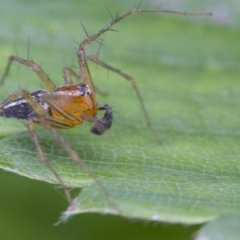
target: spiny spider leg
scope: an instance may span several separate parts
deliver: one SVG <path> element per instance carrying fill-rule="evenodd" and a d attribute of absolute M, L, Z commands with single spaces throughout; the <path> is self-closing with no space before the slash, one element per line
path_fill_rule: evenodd
<path fill-rule="evenodd" d="M 93 180 L 98 186 L 107 198 L 109 202 L 115 210 L 117 210 L 118 213 L 121 213 L 121 211 L 116 202 L 112 196 L 109 192 L 107 188 L 105 187 L 101 181 L 93 172 L 84 162 L 78 155 L 76 151 L 75 151 L 69 146 L 61 135 L 59 135 L 57 131 L 53 128 L 46 122 L 46 123 L 45 127 L 51 132 L 53 136 L 60 144 L 64 150 L 68 153 L 72 160 L 74 160 Z M 42 123 L 43 125 L 45 121 L 44 118 Z"/>
<path fill-rule="evenodd" d="M 141 94 L 134 79 L 134 78 L 118 69 L 100 60 L 96 57 L 91 55 L 92 56 L 86 56 L 87 59 L 103 67 L 120 75 L 128 81 L 130 82 L 133 88 L 136 93 L 138 99 L 142 110 L 144 115 L 147 126 L 159 144 L 161 144 L 162 143 L 160 138 L 156 132 L 153 128 L 149 117 L 148 112 L 146 108 Z"/>
<path fill-rule="evenodd" d="M 209 16 L 212 14 L 210 13 L 193 13 L 183 12 L 164 10 L 144 10 L 136 8 L 137 9 L 132 9 L 125 12 L 122 15 L 118 16 L 109 23 L 107 25 L 97 32 L 96 33 L 89 36 L 79 44 L 78 53 L 78 55 L 80 51 L 84 51 L 84 47 L 94 41 L 103 34 L 107 31 L 111 29 L 111 27 L 125 18 L 134 14 L 139 13 L 160 13 L 175 14 L 187 16 Z"/>
<path fill-rule="evenodd" d="M 29 119 L 28 122 L 27 127 L 28 129 L 35 146 L 37 152 L 40 159 L 47 167 L 53 174 L 63 189 L 66 197 L 70 205 L 71 203 L 72 205 L 72 199 L 69 191 L 67 187 L 57 173 L 49 162 L 48 162 L 39 142 L 36 134 L 33 127 L 33 123 L 32 119 Z"/>
<path fill-rule="evenodd" d="M 44 72 L 38 64 L 33 61 L 20 58 L 16 56 L 10 56 L 8 62 L 7 66 L 3 75 L 0 81 L 0 86 L 4 84 L 6 78 L 9 73 L 10 69 L 11 66 L 14 61 L 32 68 L 33 71 L 36 72 L 36 73 L 43 82 L 47 88 L 50 92 L 53 92 L 56 87 L 55 85 L 45 72 Z"/>
<path fill-rule="evenodd" d="M 72 76 L 75 77 L 77 79 L 79 79 L 79 74 L 76 73 L 73 69 L 69 67 L 65 67 L 63 70 L 63 75 L 65 82 L 65 84 L 71 84 L 69 85 L 73 84 L 71 76 L 72 78 Z"/>

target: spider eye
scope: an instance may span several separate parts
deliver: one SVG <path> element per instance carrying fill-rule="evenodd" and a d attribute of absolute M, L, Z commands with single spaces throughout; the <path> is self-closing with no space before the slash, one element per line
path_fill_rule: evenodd
<path fill-rule="evenodd" d="M 89 85 L 81 83 L 81 84 L 78 85 L 78 88 L 81 94 L 81 96 L 86 96 L 92 94 L 92 92 L 89 86 Z"/>

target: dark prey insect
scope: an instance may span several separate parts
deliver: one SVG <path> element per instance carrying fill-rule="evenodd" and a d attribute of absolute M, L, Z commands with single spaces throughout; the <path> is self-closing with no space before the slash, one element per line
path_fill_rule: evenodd
<path fill-rule="evenodd" d="M 37 123 L 48 129 L 54 137 L 67 152 L 73 160 L 77 162 L 98 184 L 106 195 L 109 196 L 108 192 L 98 179 L 93 173 L 84 163 L 74 150 L 70 148 L 63 138 L 59 135 L 55 129 L 67 129 L 81 124 L 86 121 L 93 124 L 91 132 L 98 135 L 102 134 L 112 126 L 113 116 L 112 108 L 106 104 L 98 104 L 96 98 L 93 84 L 86 60 L 92 61 L 122 76 L 130 82 L 136 93 L 145 117 L 147 125 L 150 130 L 160 143 L 160 139 L 152 127 L 142 97 L 133 78 L 120 70 L 100 61 L 97 57 L 85 55 L 85 46 L 98 39 L 103 34 L 109 30 L 112 30 L 113 25 L 127 17 L 135 13 L 170 13 L 184 15 L 211 15 L 207 13 L 191 13 L 162 10 L 148 10 L 132 9 L 115 18 L 108 24 L 99 31 L 83 40 L 78 47 L 77 54 L 80 71 L 79 75 L 71 68 L 63 68 L 65 83 L 63 86 L 57 87 L 38 64 L 31 60 L 25 60 L 16 56 L 10 56 L 6 69 L 0 82 L 2 86 L 9 72 L 12 63 L 17 62 L 26 66 L 31 67 L 45 85 L 47 90 L 38 90 L 31 93 L 26 90 L 22 89 L 16 91 L 0 104 L 0 116 L 8 118 L 25 119 L 28 123 L 28 128 L 38 153 L 40 160 L 46 164 L 49 169 L 55 176 L 63 188 L 70 204 L 72 199 L 66 186 L 57 173 L 48 162 L 40 145 L 33 129 L 33 123 Z M 106 111 L 101 119 L 97 117 L 97 112 L 101 110 Z M 76 77 L 80 82 L 77 84 L 73 84 L 72 77 Z M 117 210 L 118 208 L 115 203 L 111 202 Z"/>

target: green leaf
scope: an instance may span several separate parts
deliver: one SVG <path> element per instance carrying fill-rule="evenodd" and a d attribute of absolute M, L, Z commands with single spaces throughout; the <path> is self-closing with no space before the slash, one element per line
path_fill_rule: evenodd
<path fill-rule="evenodd" d="M 240 52 L 239 47 L 240 33 L 236 30 L 211 24 L 202 18 L 151 14 L 139 14 L 123 21 L 114 27 L 118 32 L 108 32 L 103 38 L 105 43 L 100 52 L 100 58 L 116 67 L 118 67 L 134 77 L 141 92 L 153 126 L 164 143 L 160 146 L 148 130 L 137 98 L 130 84 L 125 80 L 99 67 L 89 64 L 95 86 L 108 93 L 108 96 L 98 96 L 98 103 L 107 103 L 115 109 L 115 120 L 112 129 L 102 137 L 93 136 L 89 132 L 90 125 L 86 124 L 60 133 L 69 144 L 100 179 L 121 211 L 117 212 L 109 202 L 108 198 L 90 176 L 74 163 L 48 132 L 38 127 L 37 134 L 41 145 L 47 158 L 54 168 L 69 187 L 84 188 L 76 199 L 75 204 L 68 209 L 63 218 L 82 212 L 107 212 L 132 217 L 160 221 L 188 223 L 198 223 L 210 220 L 224 214 L 229 214 L 237 212 L 240 204 L 239 177 L 239 143 L 240 108 L 238 103 L 240 91 L 238 85 L 239 71 L 238 67 Z M 93 2 L 98 8 L 92 8 L 90 3 L 77 3 L 79 1 L 42 3 L 34 4 L 26 0 L 19 4 L 2 4 L 1 11 L 3 11 L 0 32 L 0 68 L 3 73 L 9 54 L 14 54 L 13 45 L 17 48 L 18 55 L 27 58 L 27 39 L 30 38 L 30 56 L 41 65 L 58 86 L 62 84 L 61 69 L 65 66 L 73 65 L 78 66 L 74 50 L 77 46 L 73 39 L 78 42 L 85 38 L 80 22 L 83 23 L 89 34 L 96 32 L 111 20 L 104 4 Z M 56 179 L 39 160 L 33 144 L 23 122 L 15 120 L 0 119 L 0 168 L 8 170 L 35 179 L 57 184 Z M 31 91 L 44 87 L 31 70 L 15 64 L 1 92 L 1 101 L 20 87 Z M 130 5 L 122 6 L 106 1 L 112 15 L 130 9 Z M 100 45 L 96 43 L 87 47 L 86 52 L 95 55 Z M 141 6 L 141 8 L 153 8 L 153 6 Z M 20 18 L 23 9 L 26 15 Z"/>

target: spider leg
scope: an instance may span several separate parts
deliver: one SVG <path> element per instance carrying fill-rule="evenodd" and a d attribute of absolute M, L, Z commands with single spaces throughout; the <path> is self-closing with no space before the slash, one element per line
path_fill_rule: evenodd
<path fill-rule="evenodd" d="M 40 159 L 47 167 L 53 174 L 60 184 L 63 189 L 67 199 L 70 205 L 72 203 L 72 199 L 68 189 L 67 187 L 59 176 L 51 165 L 47 160 L 45 155 L 38 140 L 37 136 L 33 128 L 33 123 L 32 119 L 29 119 L 28 122 L 27 127 L 28 129 L 35 146 L 37 152 Z"/>
<path fill-rule="evenodd" d="M 84 75 L 86 74 L 85 69 L 84 54 L 84 50 L 85 46 L 96 40 L 107 31 L 112 30 L 113 32 L 112 26 L 119 22 L 125 18 L 138 13 L 159 13 L 174 14 L 188 16 L 209 16 L 213 14 L 209 13 L 193 13 L 183 12 L 164 10 L 159 9 L 153 10 L 144 10 L 140 9 L 137 7 L 136 9 L 132 9 L 125 12 L 119 16 L 118 15 L 114 18 L 111 19 L 113 20 L 97 32 L 89 36 L 82 41 L 79 45 L 78 50 L 78 54 L 79 62 L 81 73 L 80 80 L 84 79 Z"/>
<path fill-rule="evenodd" d="M 156 132 L 153 128 L 149 117 L 148 112 L 145 105 L 141 94 L 134 79 L 134 78 L 120 70 L 100 60 L 97 57 L 93 56 L 86 56 L 87 59 L 103 67 L 120 75 L 128 81 L 132 86 L 136 94 L 140 104 L 142 111 L 143 111 L 146 123 L 147 126 L 159 144 L 163 143 L 162 142 L 160 138 Z"/>
<path fill-rule="evenodd" d="M 53 128 L 47 124 L 46 126 L 53 136 L 59 143 L 62 147 L 69 155 L 73 161 L 74 161 L 89 175 L 101 190 L 103 193 L 107 198 L 112 207 L 119 213 L 121 213 L 121 211 L 117 204 L 115 200 L 107 189 L 102 182 L 87 165 L 78 155 L 76 151 L 75 151 L 69 146 L 61 135 L 59 135 L 57 131 Z"/>
<path fill-rule="evenodd" d="M 65 67 L 63 70 L 63 75 L 65 82 L 65 84 L 69 84 L 69 85 L 73 84 L 72 80 L 72 76 L 78 79 L 79 79 L 79 74 L 75 72 L 72 68 L 68 67 Z"/>
<path fill-rule="evenodd" d="M 44 94 L 42 97 L 42 98 L 51 108 L 51 109 L 56 111 L 65 119 L 63 120 L 70 123 L 73 122 L 79 122 L 79 119 L 67 111 L 57 104 L 54 100 L 55 96 L 52 94 Z M 77 111 L 81 111 L 80 107 L 79 109 L 78 107 Z M 68 98 L 66 97 L 65 96 L 66 100 L 64 101 L 68 101 Z M 72 127 L 76 124 L 74 124 L 70 126 Z M 64 99 L 63 95 L 61 98 Z M 54 117 L 50 117 L 53 119 L 54 119 Z"/>
<path fill-rule="evenodd" d="M 81 42 L 78 49 L 79 51 L 83 51 L 85 46 L 89 44 L 94 41 L 107 31 L 112 30 L 112 26 L 119 22 L 125 18 L 130 16 L 134 14 L 141 13 L 158 13 L 175 14 L 187 16 L 193 15 L 194 16 L 209 16 L 213 14 L 209 13 L 193 13 L 183 12 L 164 10 L 159 9 L 153 10 L 144 10 L 137 8 L 136 9 L 132 9 L 125 12 L 119 16 L 117 14 L 116 18 L 112 18 L 112 21 L 105 26 L 97 32 L 96 33 L 89 36 Z"/>
<path fill-rule="evenodd" d="M 11 66 L 13 62 L 17 62 L 26 66 L 31 67 L 34 72 L 36 72 L 36 73 L 43 82 L 49 91 L 52 93 L 56 87 L 55 85 L 49 77 L 42 69 L 38 64 L 31 60 L 26 60 L 16 56 L 10 56 L 4 73 L 1 79 L 0 80 L 0 86 L 4 84 L 6 78 L 9 73 Z"/>

